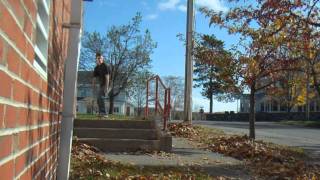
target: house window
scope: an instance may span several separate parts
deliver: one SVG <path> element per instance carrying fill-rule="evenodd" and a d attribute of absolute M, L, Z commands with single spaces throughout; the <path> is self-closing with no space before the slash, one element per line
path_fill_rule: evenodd
<path fill-rule="evenodd" d="M 38 7 L 37 12 L 36 31 L 36 35 L 35 54 L 34 66 L 40 73 L 41 74 L 46 77 L 47 73 L 47 67 L 48 51 L 49 21 L 50 4 L 51 0 L 38 0 L 37 7 Z"/>
<path fill-rule="evenodd" d="M 273 100 L 272 103 L 272 111 L 277 112 L 278 110 L 278 105 L 277 101 Z"/>
<path fill-rule="evenodd" d="M 270 112 L 270 101 L 266 101 L 266 110 L 264 111 L 269 112 Z"/>
<path fill-rule="evenodd" d="M 306 106 L 298 106 L 298 112 L 305 112 Z"/>
<path fill-rule="evenodd" d="M 120 113 L 120 108 L 118 107 L 114 107 L 114 113 Z"/>
<path fill-rule="evenodd" d="M 287 105 L 285 103 L 281 103 L 280 107 L 280 111 L 284 112 L 287 111 Z"/>
<path fill-rule="evenodd" d="M 240 105 L 240 111 L 243 112 L 244 112 L 244 104 L 242 102 Z"/>
<path fill-rule="evenodd" d="M 264 112 L 264 103 L 263 101 L 260 105 L 260 111 L 263 112 Z"/>
<path fill-rule="evenodd" d="M 315 103 L 313 102 L 312 102 L 309 104 L 310 112 L 314 112 L 315 110 L 315 105 L 314 107 Z"/>
<path fill-rule="evenodd" d="M 82 88 L 81 90 L 80 88 L 78 97 L 85 97 L 85 92 Z"/>

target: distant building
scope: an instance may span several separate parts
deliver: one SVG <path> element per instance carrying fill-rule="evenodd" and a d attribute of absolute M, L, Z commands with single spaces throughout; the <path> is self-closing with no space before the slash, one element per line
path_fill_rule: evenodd
<path fill-rule="evenodd" d="M 96 113 L 98 109 L 96 101 L 96 98 L 93 92 L 92 81 L 93 76 L 93 72 L 91 71 L 79 71 L 78 74 L 77 95 L 77 112 L 80 113 Z M 127 95 L 124 91 L 114 98 L 114 106 L 113 113 L 115 114 L 131 116 L 134 115 L 134 109 L 135 109 L 134 105 L 129 102 L 128 99 Z M 105 101 L 106 110 L 109 111 L 109 98 L 107 97 L 106 96 Z"/>
<path fill-rule="evenodd" d="M 288 110 L 287 104 L 283 103 L 279 99 L 266 94 L 264 91 L 262 91 L 255 94 L 255 111 L 258 112 L 287 112 Z M 240 98 L 240 107 L 239 112 L 245 113 L 249 112 L 250 104 L 250 95 L 248 94 L 243 94 Z M 310 103 L 309 104 L 310 112 L 319 112 L 320 110 L 320 104 L 319 99 L 310 99 Z M 302 106 L 293 106 L 290 112 L 305 112 L 306 110 L 306 105 Z"/>

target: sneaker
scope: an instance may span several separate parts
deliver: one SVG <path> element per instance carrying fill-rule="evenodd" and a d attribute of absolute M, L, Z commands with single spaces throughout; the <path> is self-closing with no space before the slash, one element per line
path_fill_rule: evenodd
<path fill-rule="evenodd" d="M 108 118 L 108 115 L 104 113 L 100 113 L 102 114 L 98 114 L 98 117 L 103 118 Z"/>

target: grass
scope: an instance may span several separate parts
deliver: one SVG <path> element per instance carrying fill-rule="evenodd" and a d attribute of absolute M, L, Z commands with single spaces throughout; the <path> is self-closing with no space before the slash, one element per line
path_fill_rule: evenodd
<path fill-rule="evenodd" d="M 132 120 L 137 118 L 133 116 L 127 116 L 123 115 L 111 114 L 113 115 L 108 115 L 108 118 L 105 119 L 112 120 Z M 82 120 L 89 120 L 87 119 L 91 120 L 95 120 L 100 119 L 96 114 L 77 114 L 77 117 L 75 118 Z"/>
<path fill-rule="evenodd" d="M 294 125 L 307 127 L 320 128 L 320 121 L 292 121 L 284 120 L 286 121 L 281 121 L 280 124 L 289 125 Z"/>

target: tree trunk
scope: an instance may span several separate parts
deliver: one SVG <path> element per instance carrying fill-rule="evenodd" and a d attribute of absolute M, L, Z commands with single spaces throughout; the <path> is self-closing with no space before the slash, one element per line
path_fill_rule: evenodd
<path fill-rule="evenodd" d="M 213 111 L 213 95 L 210 95 L 210 99 L 209 97 L 210 101 L 210 113 L 214 112 Z"/>
<path fill-rule="evenodd" d="M 289 105 L 287 107 L 287 113 L 291 113 L 293 106 Z"/>
<path fill-rule="evenodd" d="M 139 98 L 138 100 L 138 104 L 137 107 L 138 105 L 137 110 L 138 111 L 137 114 L 139 118 L 142 112 L 142 104 Z"/>
<path fill-rule="evenodd" d="M 113 95 L 109 95 L 109 114 L 113 114 L 114 104 L 114 96 Z M 113 94 L 112 92 L 111 94 Z"/>
<path fill-rule="evenodd" d="M 255 139 L 255 89 L 254 84 L 252 87 L 251 85 L 250 94 L 250 103 L 249 120 L 249 129 L 250 133 L 249 136 L 251 139 Z"/>

